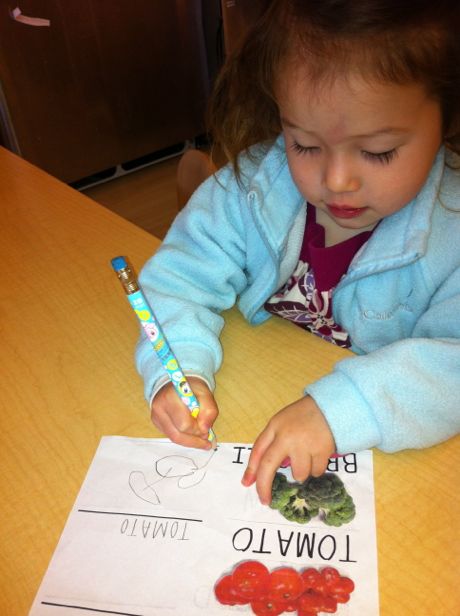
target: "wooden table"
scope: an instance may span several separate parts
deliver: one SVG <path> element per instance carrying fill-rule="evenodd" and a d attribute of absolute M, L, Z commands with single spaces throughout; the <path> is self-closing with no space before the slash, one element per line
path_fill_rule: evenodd
<path fill-rule="evenodd" d="M 161 436 L 151 425 L 140 379 L 133 366 L 133 350 L 139 328 L 109 263 L 118 254 L 127 254 L 137 269 L 158 247 L 160 241 L 0 147 L 1 267 L 1 373 L 1 499 L 0 614 L 7 616 L 27 614 L 100 439 L 102 435 Z M 459 494 L 460 438 L 427 450 L 387 455 L 375 451 L 375 474 L 381 614 L 385 616 L 459 615 L 460 595 L 458 580 L 460 498 Z M 235 310 L 228 312 L 223 337 L 225 362 L 218 376 L 216 394 L 222 411 L 215 428 L 221 441 L 252 442 L 271 414 L 300 395 L 305 383 L 327 372 L 345 352 L 276 318 L 255 329 L 247 325 Z M 276 350 L 280 344 L 289 350 L 291 361 L 303 366 L 296 372 L 288 371 Z"/>

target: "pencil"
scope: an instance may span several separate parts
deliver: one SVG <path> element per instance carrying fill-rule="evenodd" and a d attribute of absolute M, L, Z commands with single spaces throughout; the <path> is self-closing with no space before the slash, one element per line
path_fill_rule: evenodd
<path fill-rule="evenodd" d="M 111 264 L 125 291 L 127 298 L 138 318 L 157 356 L 161 362 L 176 392 L 195 419 L 198 415 L 200 410 L 199 403 L 167 341 L 163 331 L 138 283 L 136 276 L 124 256 L 119 256 L 111 259 Z M 216 437 L 211 427 L 208 434 L 208 441 L 213 442 Z"/>

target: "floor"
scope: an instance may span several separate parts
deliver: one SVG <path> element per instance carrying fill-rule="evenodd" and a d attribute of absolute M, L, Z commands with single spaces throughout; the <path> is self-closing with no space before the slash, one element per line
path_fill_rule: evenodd
<path fill-rule="evenodd" d="M 90 187 L 81 191 L 99 203 L 148 231 L 162 240 L 178 211 L 176 181 L 176 174 L 179 157 L 175 157 L 138 170 L 96 186 Z"/>

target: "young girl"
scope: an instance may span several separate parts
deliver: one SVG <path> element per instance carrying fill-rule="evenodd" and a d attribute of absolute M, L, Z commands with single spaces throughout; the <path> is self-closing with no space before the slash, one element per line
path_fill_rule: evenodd
<path fill-rule="evenodd" d="M 275 414 L 255 442 L 242 483 L 255 483 L 262 503 L 269 503 L 273 476 L 283 459 L 289 456 L 295 480 L 323 473 L 330 455 L 376 447 L 388 452 L 434 445 L 458 433 L 460 424 L 460 174 L 455 170 L 460 122 L 460 10 L 458 0 L 406 2 L 391 0 L 273 0 L 236 55 L 229 58 L 216 87 L 212 117 L 215 136 L 231 162 L 200 187 L 176 219 L 161 248 L 145 266 L 139 278 L 202 405 L 198 420 L 194 420 L 162 377 L 162 369 L 145 338 L 138 344 L 137 361 L 151 405 L 153 423 L 177 444 L 205 448 L 207 433 L 219 413 L 212 392 L 222 355 L 218 339 L 224 321 L 219 313 L 236 303 L 249 322 L 258 325 L 275 313 L 334 343 L 351 348 L 355 355 L 337 363 L 332 373 L 309 385 L 301 398 Z"/>

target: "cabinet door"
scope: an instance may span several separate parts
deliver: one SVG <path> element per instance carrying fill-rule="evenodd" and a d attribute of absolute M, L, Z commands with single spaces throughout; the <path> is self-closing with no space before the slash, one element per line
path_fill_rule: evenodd
<path fill-rule="evenodd" d="M 240 41 L 246 34 L 248 30 L 262 14 L 264 10 L 268 7 L 270 0 L 221 0 L 221 4 L 223 20 L 225 47 L 226 54 L 231 54 L 238 45 Z"/>
<path fill-rule="evenodd" d="M 208 93 L 207 65 L 202 28 L 200 0 L 133 0 L 129 2 L 109 0 L 23 0 L 19 5 L 23 14 L 50 20 L 50 27 L 36 27 L 15 21 L 10 17 L 11 2 L 0 0 L 0 78 L 3 94 L 4 135 L 10 133 L 9 146 L 15 150 L 14 135 L 20 155 L 64 181 L 70 182 L 194 137 L 203 130 L 203 114 Z"/>

